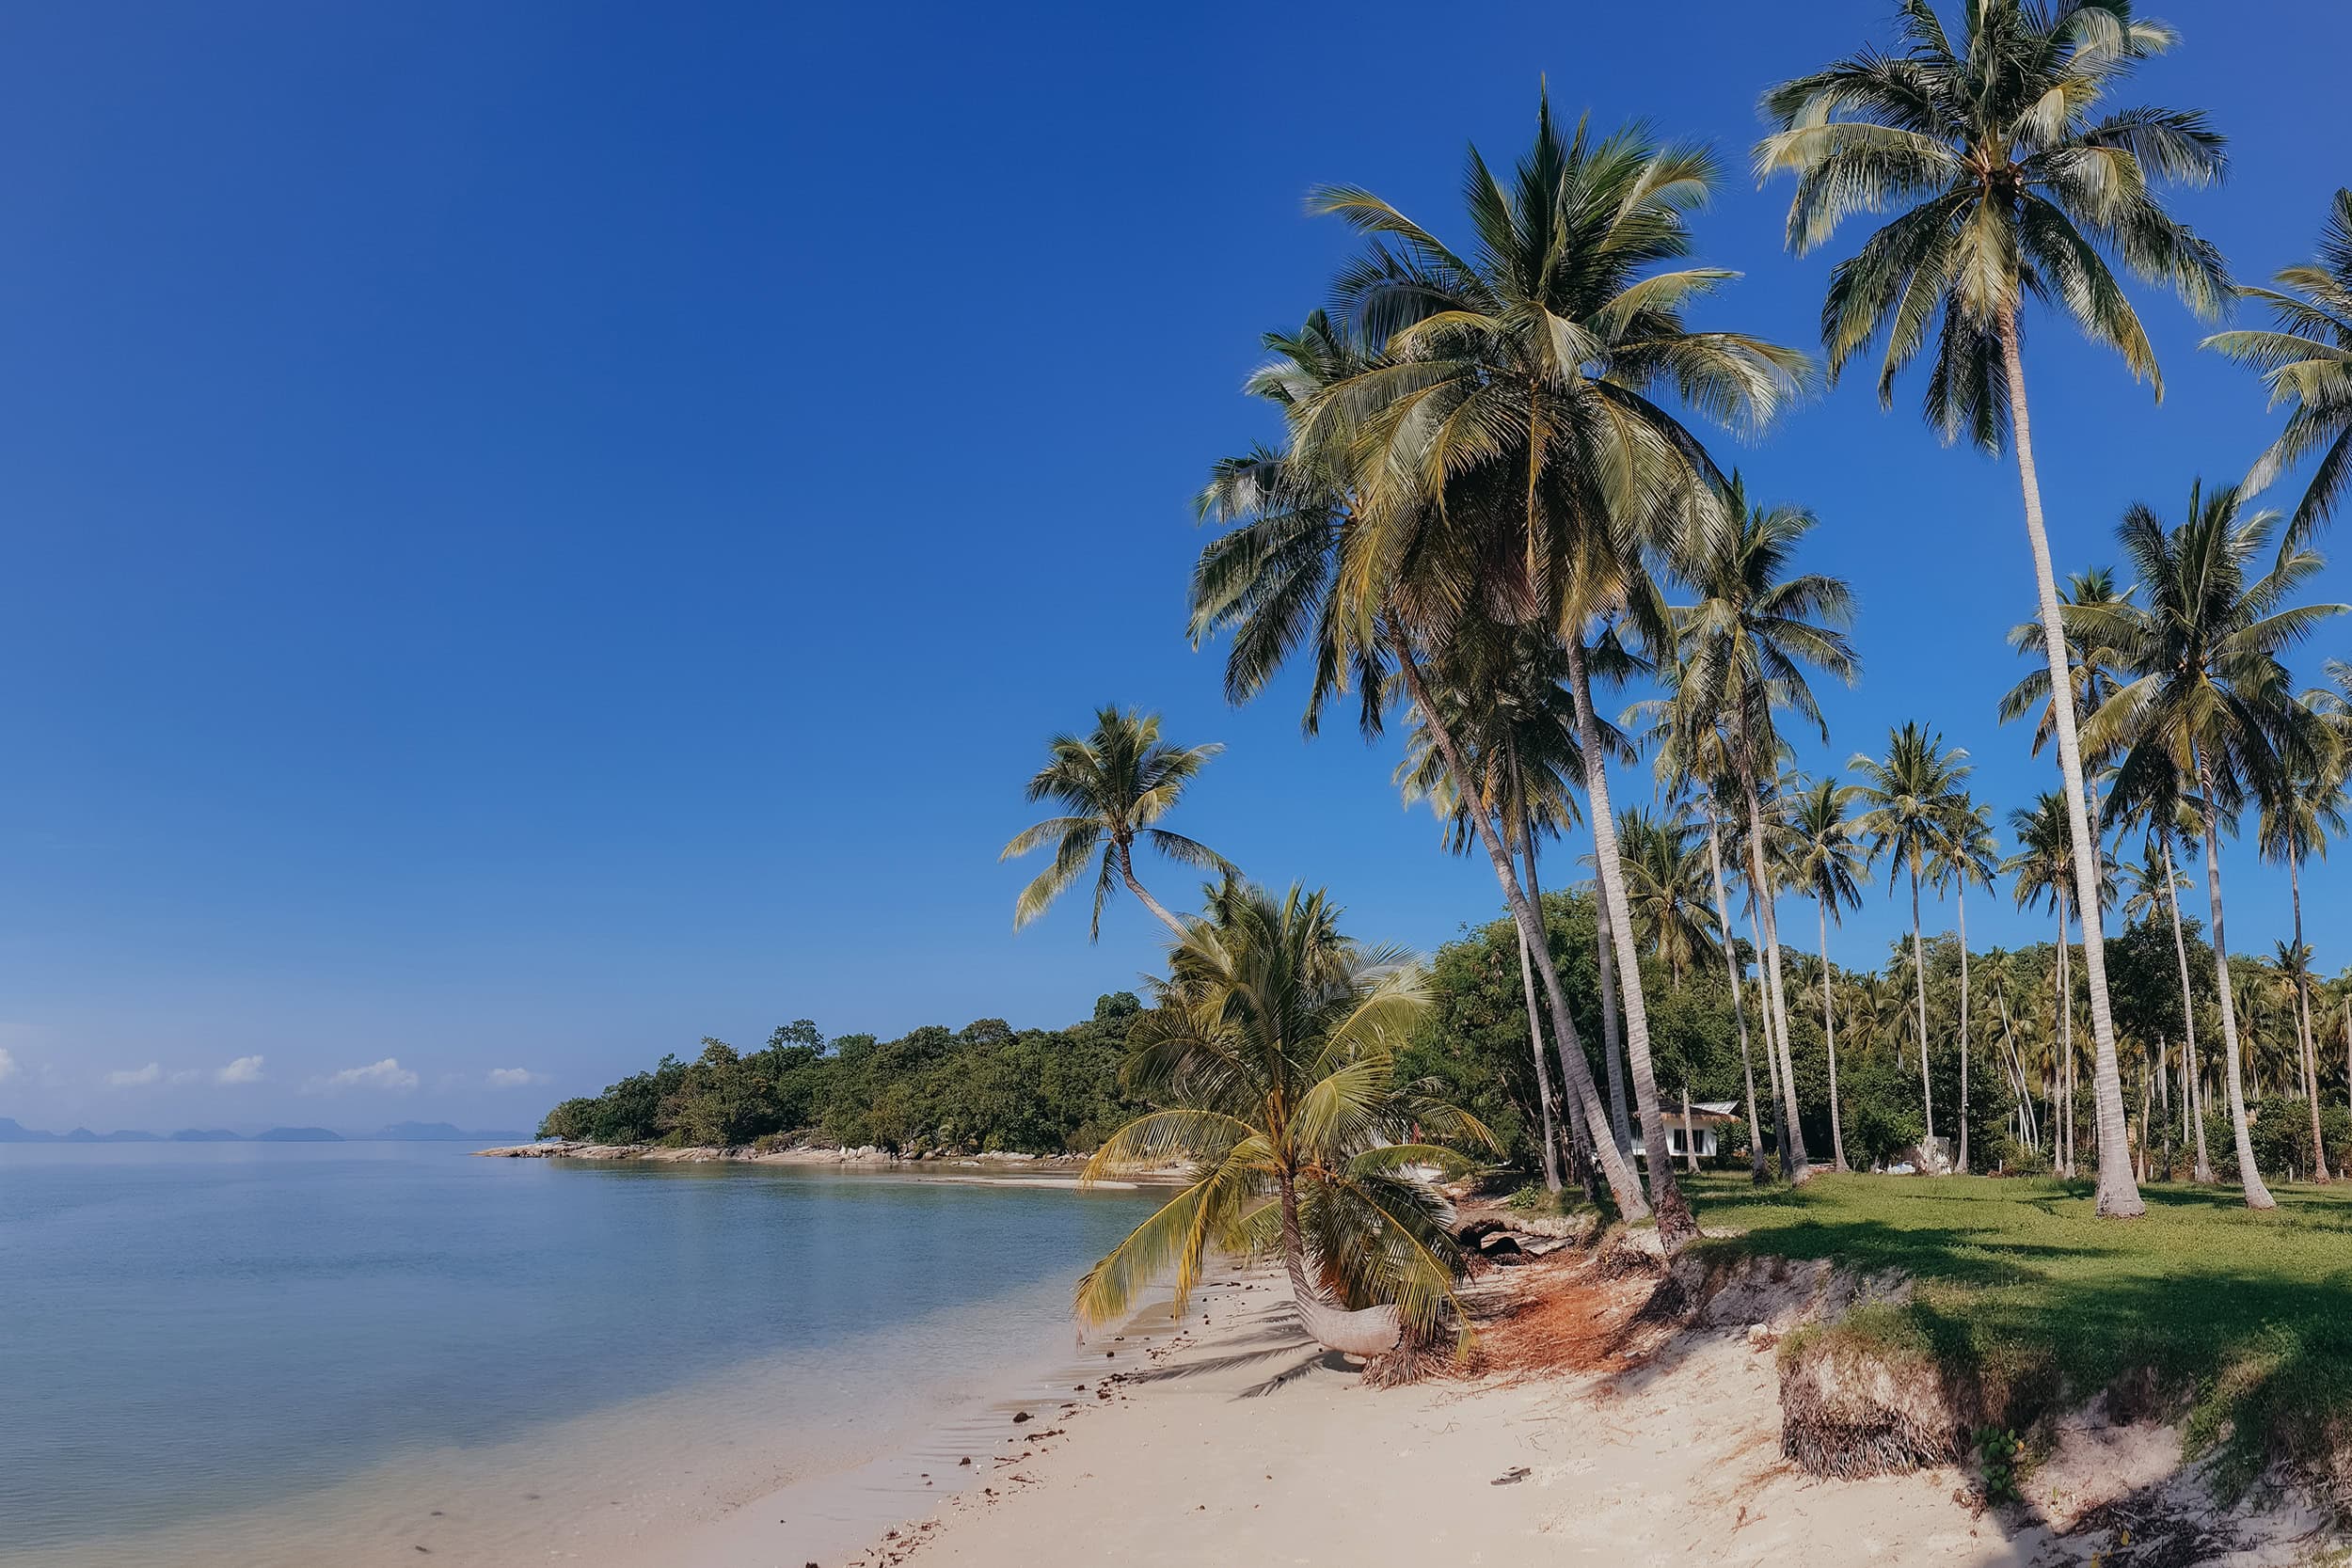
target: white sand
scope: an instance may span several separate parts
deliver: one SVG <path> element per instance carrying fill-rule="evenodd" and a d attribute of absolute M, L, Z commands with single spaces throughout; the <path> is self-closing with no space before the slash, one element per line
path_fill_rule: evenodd
<path fill-rule="evenodd" d="M 1037 1424 L 1066 1434 L 997 1445 L 1009 1464 L 986 1463 L 981 1483 L 845 1560 L 873 1568 L 911 1560 L 919 1568 L 1057 1568 L 1067 1565 L 1304 1564 L 1348 1568 L 1547 1562 L 2016 1565 L 2084 1562 L 2118 1544 L 2115 1521 L 2059 1537 L 2097 1505 L 2128 1496 L 2201 1513 L 2201 1481 L 2178 1468 L 2178 1438 L 2163 1429 L 2071 1422 L 2058 1455 L 2027 1481 L 2052 1493 L 2027 1509 L 1985 1513 L 1969 1505 L 1966 1477 L 1951 1469 L 1844 1483 L 1808 1479 L 1779 1457 L 1775 1354 L 1736 1326 L 1682 1335 L 1646 1364 L 1618 1373 L 1368 1388 L 1300 1338 L 1271 1280 L 1206 1291 L 1204 1320 L 1103 1401 L 1091 1385 L 1077 1409 Z M 2251 1566 L 2310 1560 L 2312 1517 L 2287 1507 L 2237 1528 L 2239 1541 L 2192 1559 Z M 800 1568 L 810 1560 L 754 1528 L 700 1537 L 665 1560 L 678 1568 Z"/>

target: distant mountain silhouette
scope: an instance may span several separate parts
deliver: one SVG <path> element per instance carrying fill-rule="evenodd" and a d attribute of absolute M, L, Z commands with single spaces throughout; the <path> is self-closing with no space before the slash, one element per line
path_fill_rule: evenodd
<path fill-rule="evenodd" d="M 220 1142 L 246 1141 L 242 1134 L 224 1130 L 199 1130 L 189 1129 L 178 1131 L 170 1134 L 168 1141 L 179 1142 Z"/>
<path fill-rule="evenodd" d="M 0 1117 L 0 1143 L 52 1143 L 61 1141 L 58 1134 L 50 1132 L 26 1129 L 12 1118 Z"/>
<path fill-rule="evenodd" d="M 326 1129 L 313 1127 L 292 1128 L 280 1127 L 270 1129 L 254 1136 L 253 1142 L 315 1142 L 322 1143 L 345 1141 L 341 1134 Z"/>
<path fill-rule="evenodd" d="M 510 1131 L 467 1131 L 446 1122 L 405 1121 L 387 1126 L 371 1136 L 373 1141 L 457 1141 L 485 1143 L 531 1141 L 529 1135 Z"/>

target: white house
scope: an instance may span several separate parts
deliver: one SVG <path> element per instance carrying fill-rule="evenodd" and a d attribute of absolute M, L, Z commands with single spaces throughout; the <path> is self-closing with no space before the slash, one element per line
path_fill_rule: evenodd
<path fill-rule="evenodd" d="M 1713 1158 L 1719 1150 L 1719 1130 L 1740 1124 L 1742 1119 L 1735 1101 L 1712 1102 L 1694 1102 L 1691 1105 L 1688 1130 L 1679 1109 L 1670 1109 L 1665 1116 L 1669 1157 L 1679 1159 L 1688 1156 L 1694 1142 L 1700 1159 Z M 1645 1159 L 1645 1150 L 1641 1137 L 1637 1119 L 1633 1152 L 1637 1159 Z"/>

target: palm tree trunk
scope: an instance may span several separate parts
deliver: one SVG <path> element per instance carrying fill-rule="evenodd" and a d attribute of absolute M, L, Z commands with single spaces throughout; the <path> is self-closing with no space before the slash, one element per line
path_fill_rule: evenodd
<path fill-rule="evenodd" d="M 2325 1156 L 2319 1104 L 2317 1056 L 2308 1006 L 2307 974 L 2299 969 L 2294 978 L 2297 1006 L 2297 1029 L 2314 1153 L 2313 1180 L 2325 1184 L 2332 1180 Z M 2299 962 L 2308 968 L 2308 955 L 2304 954 L 2300 906 L 2298 860 L 2291 836 L 2287 847 L 2296 948 Z"/>
<path fill-rule="evenodd" d="M 2224 1037 L 2225 1085 L 2242 1185 L 2248 1207 L 2265 1211 L 2276 1206 L 2257 1169 L 2246 1114 L 2242 1077 L 2242 1057 L 2225 942 L 2218 846 L 2220 828 L 2210 775 L 2199 760 L 2198 782 L 2203 798 L 2212 945 L 2215 953 Z"/>
<path fill-rule="evenodd" d="M 1917 1018 L 1921 1061 L 1925 1132 L 1921 1148 L 1923 1160 L 1932 1164 L 1934 1140 L 1931 1083 L 1930 1073 L 1929 1030 L 1924 969 L 1924 954 L 1920 927 L 1919 902 L 1920 883 L 1919 869 L 1915 862 L 1911 867 L 1912 912 L 1916 986 Z"/>
<path fill-rule="evenodd" d="M 1763 856 L 1763 828 L 1758 787 L 1747 755 L 1744 712 L 1741 718 L 1741 781 L 1749 820 L 1750 878 L 1761 929 L 1761 968 L 1768 979 L 1766 1006 L 1769 1044 L 1776 1053 L 1784 1101 L 1784 1173 L 1794 1185 L 1810 1180 L 1812 1173 L 1799 1118 L 1776 921 L 1776 902 Z"/>
<path fill-rule="evenodd" d="M 1542 1133 L 1542 1164 L 1547 1192 L 1557 1195 L 1562 1189 L 1555 1139 L 1553 1102 L 1538 1014 L 1534 979 L 1524 932 L 1519 935 L 1519 958 L 1525 1006 L 1540 1103 Z"/>
<path fill-rule="evenodd" d="M 1695 1139 L 1688 1081 L 1687 1076 L 1681 1085 L 1682 1116 L 1685 1148 L 1686 1170 L 1694 1176 L 1699 1170 L 1698 1154 Z"/>
<path fill-rule="evenodd" d="M 2027 401 L 2013 306 L 2003 306 L 1996 322 L 2010 392 L 2010 406 L 2051 683 L 2051 703 L 2075 863 L 2078 905 L 2083 912 L 2085 967 L 2090 992 L 2095 1054 L 2094 1078 L 2099 1170 L 2095 1212 L 2106 1217 L 2135 1217 L 2146 1212 L 2130 1171 L 2117 1048 L 2105 964 L 2100 894 L 2102 865 L 2098 840 L 2088 820 L 2084 774 L 2058 594 L 2045 528 L 2031 440 Z"/>
<path fill-rule="evenodd" d="M 1756 990 L 1767 1059 L 1770 1095 L 1775 1106 L 1775 1144 L 1784 1177 L 1793 1168 L 1793 1155 L 1788 1140 L 1789 1115 L 1788 1109 L 1790 1100 L 1782 1072 L 1780 1056 L 1776 1048 L 1769 1002 L 1765 995 L 1767 985 L 1762 958 L 1764 942 L 1755 899 L 1751 895 L 1750 905 L 1752 944 L 1757 955 Z"/>
<path fill-rule="evenodd" d="M 1717 911 L 1733 1002 L 1741 1056 L 1752 1163 L 1752 1180 L 1757 1184 L 1768 1180 L 1769 1171 L 1761 1136 L 1743 997 L 1744 983 L 1736 956 L 1736 944 L 1728 915 L 1727 893 L 1721 854 L 1719 825 L 1715 815 L 1717 803 L 1708 792 L 1708 838 Z M 1835 1060 L 1833 1052 L 1833 1104 L 1835 1108 Z"/>
<path fill-rule="evenodd" d="M 1583 756 L 1588 810 L 1595 840 L 1597 869 L 1619 962 L 1627 1029 L 1628 1057 L 1645 1152 L 1651 1203 L 1661 1243 L 1669 1253 L 1698 1233 L 1696 1222 L 1676 1179 L 1666 1153 L 1667 1138 L 1654 1073 L 1646 1009 L 1606 772 L 1606 759 L 1594 713 L 1580 632 L 1574 630 L 1562 640 L 1569 669 L 1572 702 Z"/>
<path fill-rule="evenodd" d="M 1836 1044 L 1832 970 L 1827 946 L 1826 897 L 1817 896 L 1817 908 L 1819 911 L 1822 971 L 1821 987 L 1828 1067 L 1834 1169 L 1842 1173 L 1850 1170 L 1842 1144 L 1842 1124 Z"/>
<path fill-rule="evenodd" d="M 1151 896 L 1133 872 L 1128 846 L 1122 842 L 1115 844 L 1119 872 L 1124 884 L 1134 896 L 1168 927 L 1180 941 L 1189 934 L 1185 927 Z"/>
<path fill-rule="evenodd" d="M 1598 1123 L 1588 1120 L 1579 1097 L 1564 1093 L 1580 1158 L 1580 1180 L 1589 1199 L 1595 1196 L 1592 1170 Z M 1538 863 L 1537 838 L 1533 821 L 1521 800 L 1520 832 L 1527 896 L 1539 914 L 1544 908 Z M 1582 1069 L 1588 1081 L 1590 1076 L 1582 1044 L 1570 1018 L 1567 1030 L 1555 1029 L 1553 1040 L 1565 1085 L 1570 1081 L 1575 1069 Z M 1623 1143 L 1614 1146 L 1630 1171 L 1630 1154 Z"/>
<path fill-rule="evenodd" d="M 2184 1006 L 2184 1108 L 2192 1122 L 2195 1147 L 2193 1180 L 2210 1184 L 2215 1179 L 2206 1144 L 2201 1112 L 2195 1090 L 2199 1069 L 2195 1036 L 2193 993 L 2176 884 L 2177 876 L 2169 846 L 2169 832 L 2159 834 L 2166 871 L 2168 901 Z"/>
<path fill-rule="evenodd" d="M 1600 1125 L 1604 1115 L 1580 1048 L 1569 1050 L 1577 1037 L 1539 912 L 1524 892 L 1509 854 L 1485 812 L 1473 811 L 1467 815 L 1489 857 L 1507 903 L 1545 987 L 1569 1091 L 1593 1128 Z M 1419 706 L 1449 768 L 1457 781 L 1473 778 L 1455 739 L 1431 702 L 1420 667 L 1401 628 L 1391 622 L 1385 628 L 1413 702 Z M 1631 1222 L 1651 1212 L 1629 1163 L 1614 1147 L 1596 1140 L 1595 1151 L 1622 1218 Z"/>
<path fill-rule="evenodd" d="M 1970 1171 L 1969 1121 L 1970 992 L 1969 986 L 1969 956 L 1965 927 L 1964 900 L 1966 875 L 1956 878 L 1957 917 L 1961 964 L 1960 1031 L 1961 1097 L 1957 1170 L 1963 1175 Z"/>
<path fill-rule="evenodd" d="M 1607 903 L 1597 881 L 1595 891 L 1596 947 L 1604 1063 L 1610 1097 L 1611 1126 L 1616 1146 L 1629 1160 L 1631 1156 L 1632 1137 L 1623 1061 L 1622 1019 Z"/>

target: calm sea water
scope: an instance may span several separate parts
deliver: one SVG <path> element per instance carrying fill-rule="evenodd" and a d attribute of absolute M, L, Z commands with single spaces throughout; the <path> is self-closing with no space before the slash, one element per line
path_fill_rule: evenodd
<path fill-rule="evenodd" d="M 449 1561 L 524 1552 L 595 1560 L 618 1538 L 712 1514 L 783 1481 L 864 1461 L 922 1422 L 981 1396 L 1005 1361 L 1067 1352 L 1069 1284 L 1149 1207 L 1146 1196 L 939 1183 L 781 1167 L 597 1164 L 473 1159 L 458 1148 L 418 1145 L 0 1147 L 0 1563 L 296 1562 L 329 1545 L 352 1562 L 422 1549 Z"/>

